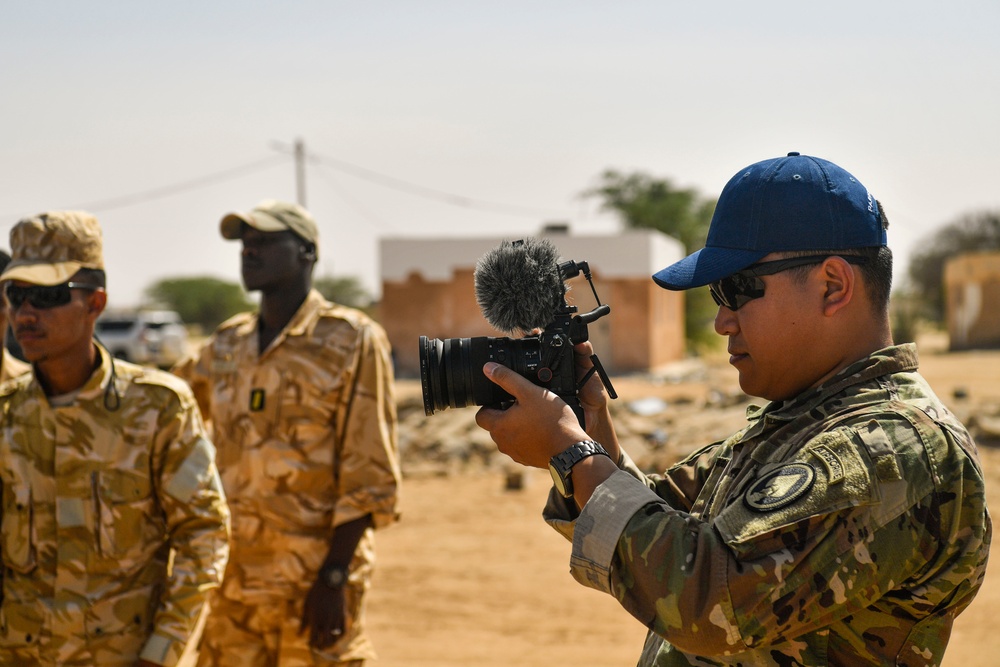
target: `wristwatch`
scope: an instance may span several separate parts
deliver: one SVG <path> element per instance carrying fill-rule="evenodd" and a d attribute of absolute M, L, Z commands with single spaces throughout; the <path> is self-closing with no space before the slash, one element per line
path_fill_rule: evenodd
<path fill-rule="evenodd" d="M 336 566 L 323 567 L 319 572 L 319 580 L 328 587 L 336 589 L 341 588 L 345 585 L 348 575 L 348 571 L 344 568 Z"/>
<path fill-rule="evenodd" d="M 574 491 L 571 476 L 572 467 L 589 456 L 598 455 L 610 456 L 601 444 L 590 440 L 575 443 L 565 450 L 551 458 L 549 464 L 549 469 L 555 489 L 565 498 L 572 497 Z"/>

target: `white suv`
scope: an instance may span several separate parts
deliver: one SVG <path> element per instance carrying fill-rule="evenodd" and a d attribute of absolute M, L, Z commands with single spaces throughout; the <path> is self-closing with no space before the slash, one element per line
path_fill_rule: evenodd
<path fill-rule="evenodd" d="M 96 321 L 96 337 L 109 351 L 113 356 L 136 363 L 153 365 L 163 368 L 168 368 L 182 358 L 187 351 L 188 343 L 187 332 L 179 315 L 175 311 L 152 310 L 106 312 Z"/>

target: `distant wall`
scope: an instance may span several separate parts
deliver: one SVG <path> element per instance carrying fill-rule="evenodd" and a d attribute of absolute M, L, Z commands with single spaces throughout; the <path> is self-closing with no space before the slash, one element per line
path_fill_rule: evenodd
<path fill-rule="evenodd" d="M 683 255 L 683 249 L 672 239 L 652 230 L 599 237 L 550 236 L 560 250 L 562 259 L 588 260 L 598 294 L 611 308 L 611 314 L 589 325 L 590 340 L 609 374 L 649 371 L 681 358 L 685 355 L 683 293 L 663 290 L 654 284 L 649 275 Z M 492 328 L 484 319 L 475 300 L 474 267 L 477 259 L 502 239 L 390 239 L 382 242 L 382 298 L 380 306 L 381 321 L 392 344 L 397 373 L 403 377 L 419 376 L 419 337 L 446 338 L 506 335 Z M 569 281 L 568 302 L 586 313 L 597 305 L 583 275 Z"/>
<path fill-rule="evenodd" d="M 966 254 L 950 259 L 944 266 L 944 284 L 946 296 L 946 317 L 951 350 L 1000 347 L 1000 252 Z"/>

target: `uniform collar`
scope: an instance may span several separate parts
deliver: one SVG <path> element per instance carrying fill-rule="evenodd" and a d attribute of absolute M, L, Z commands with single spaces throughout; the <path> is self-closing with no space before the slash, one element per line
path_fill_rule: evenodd
<path fill-rule="evenodd" d="M 261 356 L 279 345 L 287 336 L 300 336 L 309 332 L 315 323 L 321 310 L 327 303 L 325 299 L 315 288 L 311 288 L 303 302 L 283 329 L 268 346 Z M 237 330 L 240 336 L 253 341 L 253 349 L 256 349 L 256 334 L 259 324 L 260 317 L 258 313 L 240 324 Z"/>
<path fill-rule="evenodd" d="M 900 372 L 915 372 L 918 367 L 918 356 L 915 343 L 909 343 L 883 348 L 848 366 L 818 387 L 812 388 L 793 398 L 785 401 L 772 402 L 756 415 L 758 418 L 767 415 L 774 419 L 790 420 L 837 395 L 842 393 L 850 387 L 868 382 L 876 378 Z"/>
<path fill-rule="evenodd" d="M 94 342 L 100 363 L 80 389 L 76 390 L 75 402 L 95 400 L 103 400 L 104 394 L 113 375 L 112 368 L 114 362 L 109 352 L 95 340 Z M 32 366 L 31 377 L 31 390 L 49 402 L 35 374 L 34 366 Z"/>

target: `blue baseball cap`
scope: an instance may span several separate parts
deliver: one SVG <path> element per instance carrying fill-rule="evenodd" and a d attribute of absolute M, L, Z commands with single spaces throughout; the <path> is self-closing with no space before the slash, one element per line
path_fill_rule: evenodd
<path fill-rule="evenodd" d="M 887 245 L 886 233 L 875 197 L 852 175 L 837 165 L 822 159 L 791 152 L 787 156 L 761 161 L 747 167 L 731 178 L 721 193 L 711 222 L 705 247 L 654 274 L 652 280 L 665 289 L 682 290 L 707 285 L 748 267 L 772 252 L 814 250 L 834 250 Z"/>

